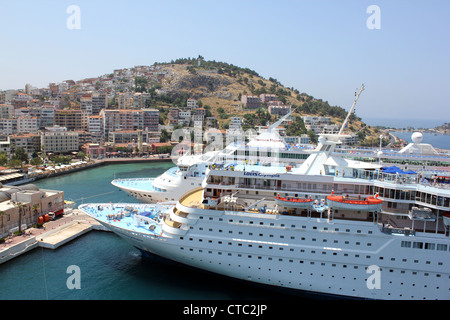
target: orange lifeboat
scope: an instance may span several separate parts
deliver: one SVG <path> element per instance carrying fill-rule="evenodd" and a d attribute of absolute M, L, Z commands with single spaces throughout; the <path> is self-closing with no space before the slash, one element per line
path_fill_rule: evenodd
<path fill-rule="evenodd" d="M 278 195 L 274 197 L 277 204 L 282 206 L 296 208 L 311 208 L 313 204 L 314 200 L 312 199 L 304 199 L 293 197 L 281 197 Z"/>
<path fill-rule="evenodd" d="M 381 211 L 382 204 L 382 200 L 372 196 L 364 199 L 352 198 L 340 196 L 331 195 L 327 197 L 327 202 L 329 207 L 333 209 L 341 209 L 359 211 L 373 212 L 377 212 Z"/>

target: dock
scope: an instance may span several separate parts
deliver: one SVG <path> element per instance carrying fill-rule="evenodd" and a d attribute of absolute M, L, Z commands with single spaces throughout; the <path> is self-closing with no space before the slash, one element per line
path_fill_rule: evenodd
<path fill-rule="evenodd" d="M 25 230 L 24 235 L 20 236 L 15 236 L 6 240 L 6 242 L 0 245 L 0 264 L 4 263 L 33 249 L 40 247 L 48 249 L 56 249 L 65 244 L 83 235 L 92 230 L 110 231 L 102 225 L 79 210 L 75 209 L 71 214 L 62 217 L 45 223 L 45 228 L 32 228 Z"/>
<path fill-rule="evenodd" d="M 74 221 L 63 226 L 51 231 L 45 233 L 35 238 L 38 243 L 38 246 L 50 249 L 55 249 L 88 232 L 92 230 L 93 226 L 92 224 L 79 221 Z"/>

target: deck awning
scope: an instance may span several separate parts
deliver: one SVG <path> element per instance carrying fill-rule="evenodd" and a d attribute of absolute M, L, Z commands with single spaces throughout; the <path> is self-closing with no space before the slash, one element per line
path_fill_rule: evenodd
<path fill-rule="evenodd" d="M 15 174 L 1 175 L 0 178 L 0 182 L 2 181 L 6 181 L 14 179 L 16 179 L 20 178 L 24 176 L 24 174 L 18 173 L 13 173 Z"/>

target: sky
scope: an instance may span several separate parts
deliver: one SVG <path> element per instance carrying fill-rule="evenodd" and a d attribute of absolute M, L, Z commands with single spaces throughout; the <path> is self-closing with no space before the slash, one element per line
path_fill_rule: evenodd
<path fill-rule="evenodd" d="M 0 90 L 24 88 L 27 83 L 37 87 L 47 87 L 50 82 L 59 82 L 70 79 L 75 80 L 111 73 L 115 69 L 127 68 L 201 55 L 207 60 L 222 61 L 254 70 L 266 78 L 273 77 L 283 84 L 348 110 L 353 102 L 355 92 L 364 82 L 365 90 L 358 101 L 356 114 L 362 118 L 433 119 L 450 123 L 450 0 L 398 0 L 392 1 L 370 0 L 168 0 L 161 1 L 145 0 L 69 0 L 0 0 Z M 79 9 L 79 15 L 68 9 L 73 4 Z M 368 10 L 375 4 L 377 11 Z"/>

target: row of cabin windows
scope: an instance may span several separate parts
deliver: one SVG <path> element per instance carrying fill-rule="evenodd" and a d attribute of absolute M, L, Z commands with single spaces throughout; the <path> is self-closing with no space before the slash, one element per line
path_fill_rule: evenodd
<path fill-rule="evenodd" d="M 281 227 L 285 229 L 286 225 L 282 223 L 278 225 L 276 225 L 272 222 L 268 223 L 269 224 L 262 222 L 264 221 L 260 221 L 258 225 L 263 226 L 263 225 L 267 225 L 273 227 Z M 247 222 L 245 222 L 242 220 L 238 220 L 236 221 L 230 218 L 227 222 L 232 223 L 253 224 L 255 224 L 255 222 L 251 220 Z M 319 230 L 328 231 L 343 232 L 344 229 L 337 228 L 337 227 L 333 228 L 323 227 L 323 228 Z M 294 224 L 290 224 L 290 228 L 297 228 L 307 229 L 307 226 L 305 225 L 298 226 Z M 346 227 L 345 232 L 348 233 L 352 232 L 352 230 Z M 362 230 L 358 229 L 357 228 L 356 233 L 361 234 Z M 317 230 L 318 228 L 317 226 L 313 226 L 311 230 Z M 214 221 L 214 217 L 209 217 L 209 221 Z M 223 222 L 223 218 L 218 218 L 218 222 Z M 373 234 L 372 230 L 368 230 L 367 233 L 369 234 Z M 199 219 L 204 219 L 204 217 L 200 215 Z M 193 228 L 192 226 L 191 229 Z"/>
<path fill-rule="evenodd" d="M 199 251 L 197 252 L 203 253 L 203 251 L 208 252 L 208 254 L 213 254 L 214 252 L 219 255 L 227 254 L 227 256 L 236 256 L 240 258 L 245 257 L 251 259 L 255 257 L 259 260 L 263 260 L 262 256 L 255 255 L 249 254 L 236 253 L 217 251 L 208 250 L 200 249 L 195 249 Z M 294 259 L 284 258 L 275 258 L 270 256 L 264 258 L 265 260 L 270 261 L 276 261 L 280 262 L 287 261 L 290 263 L 295 263 Z M 344 269 L 349 268 L 355 269 L 359 269 L 359 265 L 338 264 Z M 315 265 L 326 266 L 327 264 L 326 262 L 308 261 L 310 265 Z M 308 262 L 303 260 L 298 260 L 298 264 L 304 264 Z M 332 267 L 336 267 L 339 265 L 335 263 L 328 263 Z M 430 276 L 430 273 L 424 271 L 423 276 Z M 391 273 L 395 272 L 395 270 L 391 268 L 387 270 Z M 400 274 L 405 274 L 407 270 L 400 270 Z M 419 273 L 416 271 L 412 271 L 411 274 L 416 275 Z M 435 276 L 439 278 L 443 275 L 437 273 Z M 194 248 L 187 248 L 192 252 L 194 251 Z M 184 247 L 180 247 L 180 250 L 184 250 Z M 383 268 L 380 268 L 380 271 L 383 271 Z M 278 272 L 282 272 L 281 268 Z M 298 274 L 302 274 L 301 270 Z M 289 273 L 293 273 L 290 270 Z M 271 271 L 270 267 L 268 270 Z M 367 266 L 364 267 L 367 269 Z M 392 284 L 392 281 L 389 282 Z M 309 275 L 313 275 L 312 273 Z M 250 266 L 247 267 L 250 268 Z"/>
<path fill-rule="evenodd" d="M 202 227 L 197 228 L 200 232 L 206 230 Z M 244 233 L 243 231 L 239 231 L 237 232 L 239 235 L 243 235 Z M 249 237 L 254 235 L 254 233 L 252 232 L 248 232 Z M 283 235 L 279 235 L 280 240 L 285 238 L 285 236 Z M 290 236 L 291 241 L 296 239 L 296 237 L 294 236 Z M 233 230 L 228 230 L 229 235 L 230 234 L 234 234 Z M 323 244 L 324 243 L 328 242 L 328 239 L 322 239 Z M 262 233 L 258 233 L 258 236 L 262 237 L 265 235 Z M 316 240 L 317 242 L 317 238 L 311 238 L 311 241 L 315 242 Z M 215 231 L 211 228 L 206 229 L 210 232 L 211 232 Z M 222 229 L 218 229 L 219 234 L 220 233 L 224 232 L 223 231 Z M 269 234 L 270 239 L 271 238 L 275 237 L 274 236 L 273 234 Z M 307 239 L 304 237 L 299 238 L 303 241 Z M 345 244 L 350 244 L 350 242 L 348 241 L 344 241 Z M 358 242 L 355 242 L 356 245 L 360 245 L 362 243 Z M 335 244 L 340 242 L 337 240 L 333 241 Z M 372 244 L 367 242 L 367 246 L 371 246 Z M 190 229 L 194 229 L 193 225 L 192 227 L 191 225 Z"/>
<path fill-rule="evenodd" d="M 446 244 L 425 243 L 421 242 L 413 241 L 402 241 L 401 243 L 401 247 L 409 248 L 422 249 L 429 250 L 448 251 L 449 246 Z"/>
<path fill-rule="evenodd" d="M 378 192 L 380 197 L 387 199 L 406 200 L 419 202 L 426 203 L 438 206 L 445 207 L 450 207 L 450 197 L 439 196 L 429 193 L 419 191 L 411 190 L 401 190 L 391 189 L 375 186 L 375 192 Z"/>
<path fill-rule="evenodd" d="M 270 245 L 266 247 L 262 245 L 258 245 L 257 248 L 262 249 L 266 249 L 273 250 L 274 246 Z M 337 252 L 321 251 L 321 255 L 326 255 L 330 252 L 333 256 L 337 256 L 339 253 Z M 280 251 L 284 251 L 285 247 L 281 246 L 277 248 Z M 397 261 L 396 257 L 391 257 L 390 260 L 391 262 Z M 245 245 L 242 243 L 238 242 L 236 246 L 241 247 Z M 255 244 L 247 244 L 247 248 L 252 248 Z M 317 250 L 309 250 L 310 254 L 315 254 Z M 354 258 L 361 258 L 360 254 L 354 254 Z M 401 261 L 407 263 L 408 259 L 402 257 Z M 301 253 L 305 253 L 307 251 L 304 249 L 297 250 Z M 350 255 L 347 253 L 341 253 L 344 257 L 348 257 Z M 227 244 L 228 246 L 232 246 L 233 242 L 228 241 Z M 414 258 L 413 263 L 419 263 L 420 261 Z M 370 259 L 373 257 L 370 255 L 366 255 L 365 258 Z M 425 263 L 430 266 L 431 261 L 426 260 Z M 218 240 L 216 244 L 223 244 L 223 241 Z M 385 257 L 381 256 L 377 258 L 380 260 L 384 260 Z M 290 253 L 296 250 L 293 248 L 289 248 Z M 442 266 L 444 262 L 438 262 L 437 265 Z M 215 241 L 211 240 L 208 240 L 208 243 L 212 244 Z M 202 238 L 196 239 L 200 242 L 204 242 Z M 194 241 L 194 238 L 190 237 L 188 241 Z M 184 237 L 180 236 L 180 240 L 184 240 Z M 185 248 L 181 247 L 182 251 Z M 345 242 L 348 244 L 348 241 Z M 255 247 L 256 249 L 256 244 Z M 278 258 L 281 259 L 283 258 Z M 281 261 L 283 260 L 278 260 Z"/>

